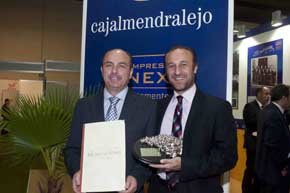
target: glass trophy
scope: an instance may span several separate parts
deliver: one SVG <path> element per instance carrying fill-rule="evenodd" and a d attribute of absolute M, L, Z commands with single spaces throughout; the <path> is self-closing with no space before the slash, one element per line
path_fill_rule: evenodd
<path fill-rule="evenodd" d="M 147 137 L 139 139 L 135 144 L 134 149 L 134 153 L 137 159 L 138 159 L 142 162 L 148 164 L 159 164 L 161 159 L 170 159 L 176 157 L 181 156 L 182 152 L 182 139 L 169 135 L 156 135 L 158 136 Z"/>

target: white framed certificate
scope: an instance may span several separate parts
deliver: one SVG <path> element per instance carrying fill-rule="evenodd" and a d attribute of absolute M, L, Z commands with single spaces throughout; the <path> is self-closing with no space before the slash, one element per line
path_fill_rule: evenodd
<path fill-rule="evenodd" d="M 122 120 L 116 120 L 118 121 L 98 122 L 85 124 L 83 130 L 81 169 L 81 192 L 99 192 L 116 191 L 120 191 L 125 189 L 125 172 L 126 162 L 125 139 L 125 122 Z"/>

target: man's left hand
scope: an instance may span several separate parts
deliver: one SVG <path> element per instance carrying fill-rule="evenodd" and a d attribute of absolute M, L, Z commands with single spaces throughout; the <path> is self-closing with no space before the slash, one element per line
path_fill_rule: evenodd
<path fill-rule="evenodd" d="M 120 192 L 121 193 L 132 193 L 136 192 L 137 188 L 137 181 L 135 177 L 131 176 L 127 176 L 126 183 L 126 187 L 125 187 L 126 189 L 125 190 Z"/>
<path fill-rule="evenodd" d="M 162 164 L 150 164 L 150 168 L 151 167 L 163 170 L 167 172 L 176 171 L 182 170 L 181 169 L 181 158 L 179 157 L 174 157 L 176 158 L 168 159 L 163 159 L 159 162 Z"/>
<path fill-rule="evenodd" d="M 281 175 L 285 177 L 286 175 L 287 177 L 288 171 L 288 166 L 284 167 L 281 171 Z"/>

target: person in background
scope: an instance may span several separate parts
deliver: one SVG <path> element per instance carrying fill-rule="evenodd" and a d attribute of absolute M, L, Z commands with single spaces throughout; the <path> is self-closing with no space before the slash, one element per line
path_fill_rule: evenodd
<path fill-rule="evenodd" d="M 259 186 L 257 176 L 256 176 L 254 167 L 255 163 L 256 151 L 257 132 L 257 128 L 258 114 L 260 113 L 261 109 L 265 107 L 270 101 L 270 89 L 267 87 L 261 87 L 256 89 L 256 99 L 253 101 L 246 104 L 243 111 L 243 118 L 246 126 L 245 130 L 244 139 L 244 147 L 246 150 L 247 159 L 246 162 L 246 169 L 245 169 L 243 178 L 242 183 L 242 192 L 245 193 L 257 193 L 260 191 L 258 190 Z"/>
<path fill-rule="evenodd" d="M 195 82 L 195 78 L 197 71 L 197 56 L 194 50 L 188 47 L 182 46 L 177 46 L 170 49 L 165 56 L 165 68 L 168 79 L 174 89 L 174 94 L 160 101 L 158 110 L 160 134 L 172 135 L 183 139 L 183 147 L 181 157 L 176 157 L 172 159 L 163 159 L 160 164 L 152 164 L 151 167 L 158 169 L 155 175 L 151 179 L 148 193 L 222 193 L 223 191 L 221 184 L 221 175 L 235 166 L 237 159 L 237 142 L 236 129 L 231 106 L 227 101 L 206 94 L 197 88 Z"/>
<path fill-rule="evenodd" d="M 258 128 L 257 147 L 256 154 L 255 167 L 260 184 L 260 193 L 289 193 L 290 177 L 290 173 L 289 169 L 290 165 L 290 132 L 288 124 L 285 115 L 285 110 L 289 109 L 290 103 L 290 88 L 288 85 L 280 84 L 271 89 L 271 103 L 261 110 L 258 120 Z"/>
<path fill-rule="evenodd" d="M 65 162 L 69 173 L 72 177 L 73 188 L 76 193 L 80 193 L 81 178 L 80 173 L 80 160 L 82 137 L 82 130 L 83 124 L 93 122 L 118 120 L 116 119 L 125 120 L 126 146 L 126 189 L 121 193 L 129 193 L 142 192 L 143 185 L 147 178 L 149 178 L 151 174 L 150 168 L 146 167 L 133 157 L 132 153 L 134 144 L 137 140 L 146 136 L 153 136 L 155 131 L 156 107 L 155 102 L 150 99 L 140 95 L 138 95 L 128 88 L 128 84 L 133 72 L 131 55 L 127 52 L 121 49 L 113 49 L 106 52 L 103 58 L 101 70 L 105 86 L 96 96 L 80 99 L 76 106 L 72 122 L 71 134 L 64 150 Z"/>
<path fill-rule="evenodd" d="M 4 101 L 4 103 L 1 108 L 1 115 L 3 120 L 8 120 L 7 115 L 4 115 L 8 113 L 9 113 L 10 107 L 10 99 L 6 98 Z M 8 133 L 8 131 L 4 129 L 1 130 L 1 135 L 4 135 Z"/>

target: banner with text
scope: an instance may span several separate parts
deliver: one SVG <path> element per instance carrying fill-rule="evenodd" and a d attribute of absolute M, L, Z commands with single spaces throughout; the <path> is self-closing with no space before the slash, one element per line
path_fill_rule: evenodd
<path fill-rule="evenodd" d="M 102 57 L 107 50 L 114 48 L 121 48 L 126 50 L 131 53 L 133 57 L 134 73 L 130 85 L 136 92 L 150 96 L 155 99 L 163 98 L 170 91 L 168 83 L 166 82 L 164 66 L 164 55 L 167 50 L 174 45 L 183 45 L 191 47 L 196 50 L 198 57 L 198 68 L 197 83 L 198 87 L 206 92 L 222 98 L 227 98 L 227 89 L 231 89 L 231 84 L 228 84 L 229 79 L 228 70 L 232 65 L 230 60 L 232 53 L 231 47 L 232 41 L 232 1 L 228 0 L 217 1 L 203 0 L 189 0 L 183 1 L 169 0 L 165 2 L 160 0 L 154 1 L 144 1 L 124 0 L 120 1 L 112 0 L 84 0 L 84 15 L 82 61 L 82 88 L 85 89 L 89 87 L 99 85 L 102 81 L 101 73 L 100 69 Z"/>

